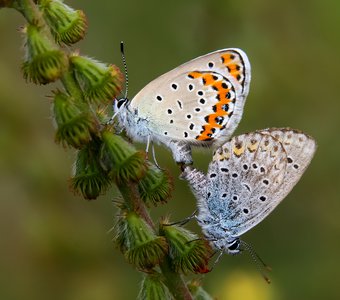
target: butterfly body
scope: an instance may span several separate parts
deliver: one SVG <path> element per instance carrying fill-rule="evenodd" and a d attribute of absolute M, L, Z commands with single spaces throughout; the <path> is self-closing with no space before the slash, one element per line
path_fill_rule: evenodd
<path fill-rule="evenodd" d="M 118 114 L 119 123 L 126 129 L 129 136 L 134 140 L 142 142 L 157 142 L 163 144 L 171 149 L 176 162 L 191 163 L 191 145 L 208 146 L 225 142 L 233 133 L 241 119 L 244 105 L 249 90 L 250 76 L 250 66 L 247 56 L 242 50 L 231 48 L 216 51 L 192 60 L 168 72 L 146 85 L 131 101 L 126 101 L 119 108 L 116 101 L 115 109 Z"/>
<path fill-rule="evenodd" d="M 189 183 L 198 201 L 198 211 L 197 219 L 205 236 L 215 248 L 233 254 L 239 252 L 240 236 L 255 226 L 271 213 L 275 208 L 286 196 L 298 181 L 309 164 L 314 154 L 316 147 L 315 140 L 301 132 L 287 128 L 276 129 L 272 128 L 235 137 L 216 150 L 212 161 L 209 166 L 207 175 L 190 167 L 186 167 L 183 176 Z"/>

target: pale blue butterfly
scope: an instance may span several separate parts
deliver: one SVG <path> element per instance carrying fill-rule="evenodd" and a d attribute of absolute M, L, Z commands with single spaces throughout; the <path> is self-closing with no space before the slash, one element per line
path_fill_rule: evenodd
<path fill-rule="evenodd" d="M 241 135 L 233 138 L 215 151 L 213 158 L 209 166 L 207 175 L 196 169 L 186 166 L 182 175 L 188 182 L 197 199 L 198 211 L 196 218 L 202 229 L 204 235 L 214 248 L 222 253 L 237 254 L 244 248 L 251 250 L 247 244 L 242 242 L 239 237 L 267 217 L 274 209 L 287 195 L 299 180 L 311 161 L 316 149 L 316 144 L 314 139 L 300 131 L 287 128 L 272 128 Z"/>

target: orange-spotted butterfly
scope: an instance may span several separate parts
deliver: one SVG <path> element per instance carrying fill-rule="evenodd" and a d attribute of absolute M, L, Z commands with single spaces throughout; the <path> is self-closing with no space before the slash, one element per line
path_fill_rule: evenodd
<path fill-rule="evenodd" d="M 176 163 L 192 164 L 191 145 L 201 146 L 220 145 L 229 139 L 238 125 L 241 119 L 246 98 L 248 94 L 251 76 L 250 64 L 246 54 L 242 50 L 235 48 L 226 48 L 198 57 L 158 77 L 147 85 L 130 101 L 125 97 L 115 101 L 114 108 L 121 126 L 125 128 L 129 136 L 135 141 L 146 142 L 148 147 L 150 143 L 155 142 L 160 143 L 170 148 Z"/>

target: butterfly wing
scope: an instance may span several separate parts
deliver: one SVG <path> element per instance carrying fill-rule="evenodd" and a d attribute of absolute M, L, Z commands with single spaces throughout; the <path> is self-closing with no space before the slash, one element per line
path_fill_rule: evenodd
<path fill-rule="evenodd" d="M 237 136 L 216 150 L 213 160 L 209 165 L 208 178 L 210 178 L 210 190 L 212 194 L 207 201 L 210 213 L 214 214 L 224 221 L 230 235 L 239 236 L 247 231 L 263 220 L 284 198 L 298 181 L 312 159 L 315 149 L 315 143 L 313 139 L 302 133 L 289 129 L 270 129 Z M 295 169 L 294 164 L 300 166 Z"/>
<path fill-rule="evenodd" d="M 221 137 L 229 138 L 237 126 L 242 116 L 244 103 L 249 90 L 250 76 L 250 66 L 247 56 L 241 49 L 222 49 L 194 59 L 174 69 L 152 81 L 146 86 L 134 97 L 129 105 L 131 109 L 136 109 L 140 118 L 148 120 L 150 129 L 161 139 L 186 140 L 192 143 L 208 142 Z"/>
<path fill-rule="evenodd" d="M 287 166 L 286 170 L 285 179 L 279 191 L 279 197 L 283 198 L 291 191 L 294 186 L 299 180 L 308 166 L 316 150 L 317 145 L 314 139 L 306 134 L 298 130 L 294 130 L 289 128 L 269 128 L 271 129 L 262 130 L 261 133 L 270 135 L 279 141 L 283 146 L 287 155 Z"/>

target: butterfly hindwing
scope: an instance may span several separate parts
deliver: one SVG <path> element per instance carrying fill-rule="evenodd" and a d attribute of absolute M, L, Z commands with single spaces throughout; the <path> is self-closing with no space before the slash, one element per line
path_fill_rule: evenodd
<path fill-rule="evenodd" d="M 269 195 L 271 190 L 277 189 L 282 182 L 284 176 L 286 164 L 285 158 L 286 154 L 282 148 L 281 143 L 269 136 L 264 135 L 260 133 L 252 133 L 239 136 L 228 142 L 217 150 L 209 168 L 208 177 L 212 175 L 210 173 L 213 168 L 218 172 L 217 180 L 220 187 L 219 193 L 216 197 L 223 207 L 225 213 L 224 217 L 231 235 L 238 236 L 243 232 L 242 228 L 250 228 L 263 219 L 255 217 L 262 213 L 266 213 L 273 203 L 269 203 Z M 269 186 L 269 176 L 271 181 Z"/>
<path fill-rule="evenodd" d="M 310 137 L 289 129 L 276 129 L 274 130 L 265 130 L 239 136 L 234 138 L 216 150 L 213 160 L 210 164 L 208 174 L 210 197 L 205 200 L 208 206 L 208 210 L 215 218 L 224 220 L 230 235 L 239 236 L 253 227 L 264 219 L 283 199 L 297 182 L 312 158 L 315 148 L 315 143 Z M 300 168 L 299 174 L 292 175 L 292 168 L 289 156 L 294 157 Z M 296 156 L 298 152 L 303 157 Z"/>
<path fill-rule="evenodd" d="M 280 142 L 283 146 L 287 154 L 287 167 L 285 177 L 285 181 L 283 182 L 282 187 L 279 192 L 281 198 L 284 198 L 290 191 L 302 176 L 309 164 L 316 150 L 317 146 L 315 140 L 306 134 L 298 130 L 294 130 L 289 128 L 272 128 L 260 131 L 265 134 L 269 134 Z"/>

